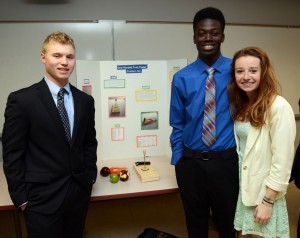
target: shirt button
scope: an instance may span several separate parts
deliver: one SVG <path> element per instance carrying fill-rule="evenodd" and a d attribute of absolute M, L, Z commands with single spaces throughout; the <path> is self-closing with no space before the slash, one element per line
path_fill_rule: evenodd
<path fill-rule="evenodd" d="M 244 165 L 243 170 L 247 170 L 247 166 L 245 166 Z"/>

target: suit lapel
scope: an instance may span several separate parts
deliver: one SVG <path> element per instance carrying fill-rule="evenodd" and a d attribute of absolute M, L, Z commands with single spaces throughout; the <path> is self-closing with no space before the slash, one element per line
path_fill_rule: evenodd
<path fill-rule="evenodd" d="M 54 101 L 47 84 L 46 83 L 44 79 L 39 83 L 37 85 L 37 92 L 38 96 L 41 100 L 43 104 L 48 112 L 50 117 L 54 123 L 56 128 L 58 128 L 60 132 L 61 136 L 61 138 L 64 138 L 65 142 L 68 143 L 65 133 L 63 125 L 58 111 Z"/>
<path fill-rule="evenodd" d="M 256 141 L 261 131 L 261 128 L 256 128 L 252 126 L 251 125 L 247 139 L 246 147 L 245 150 L 244 155 L 244 159 L 246 159 L 248 154 L 251 150 L 255 144 Z"/>
<path fill-rule="evenodd" d="M 72 136 L 71 145 L 72 145 L 75 140 L 74 139 L 76 138 L 78 130 L 79 122 L 80 108 L 80 104 L 81 100 L 79 100 L 80 96 L 80 95 L 76 89 L 75 91 L 75 87 L 70 84 L 71 91 L 72 91 L 74 106 L 74 123 Z"/>

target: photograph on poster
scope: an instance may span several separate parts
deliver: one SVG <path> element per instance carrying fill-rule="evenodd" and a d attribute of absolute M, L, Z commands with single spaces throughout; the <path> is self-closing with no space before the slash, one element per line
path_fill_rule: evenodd
<path fill-rule="evenodd" d="M 115 96 L 113 97 L 109 97 L 108 99 L 108 103 L 109 117 L 125 117 L 126 115 L 126 106 L 125 102 L 126 97 L 124 96 Z"/>
<path fill-rule="evenodd" d="M 158 111 L 151 111 L 147 112 L 141 112 L 141 130 L 157 130 L 158 128 Z"/>
<path fill-rule="evenodd" d="M 82 91 L 88 94 L 88 95 L 92 95 L 92 86 L 90 85 L 83 85 L 82 87 Z"/>

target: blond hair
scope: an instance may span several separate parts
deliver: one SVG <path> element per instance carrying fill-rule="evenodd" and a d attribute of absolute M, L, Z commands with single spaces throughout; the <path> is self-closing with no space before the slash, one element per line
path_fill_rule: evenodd
<path fill-rule="evenodd" d="M 65 33 L 63 32 L 55 32 L 47 36 L 42 45 L 42 53 L 46 53 L 46 47 L 49 43 L 56 42 L 63 44 L 71 44 L 75 51 L 75 45 L 73 39 Z"/>

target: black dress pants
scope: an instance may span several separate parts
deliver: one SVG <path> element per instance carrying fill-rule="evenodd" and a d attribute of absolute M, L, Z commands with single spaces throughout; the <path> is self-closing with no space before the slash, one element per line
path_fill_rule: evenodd
<path fill-rule="evenodd" d="M 69 185 L 68 191 L 64 201 L 60 209 L 52 214 L 43 214 L 33 211 L 30 207 L 25 209 L 24 214 L 28 236 L 30 238 L 82 238 L 83 234 L 90 196 L 90 192 L 86 191 L 78 182 L 72 180 Z"/>
<path fill-rule="evenodd" d="M 175 166 L 177 180 L 185 212 L 188 233 L 190 238 L 208 238 L 209 216 L 211 210 L 215 222 L 218 229 L 220 238 L 234 238 L 235 234 L 234 225 L 233 225 L 239 187 L 238 162 L 238 156 L 235 150 L 230 150 L 234 152 L 229 155 L 210 158 L 210 156 L 206 156 L 205 158 L 189 157 L 182 157 Z"/>

